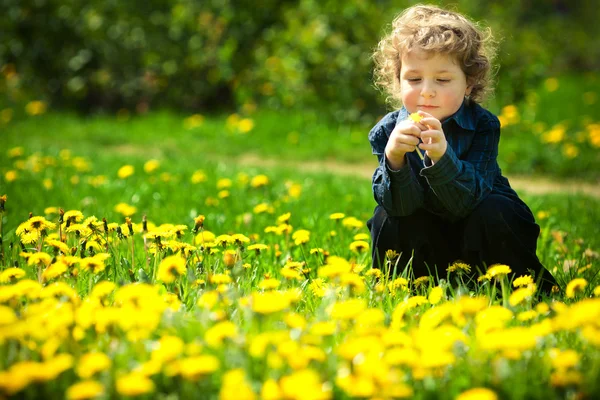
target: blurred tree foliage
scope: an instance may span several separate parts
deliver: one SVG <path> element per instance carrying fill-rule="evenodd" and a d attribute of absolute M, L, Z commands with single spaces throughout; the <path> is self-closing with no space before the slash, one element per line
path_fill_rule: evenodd
<path fill-rule="evenodd" d="M 132 108 L 143 111 L 149 108 L 167 107 L 198 111 L 229 110 L 245 104 L 263 104 L 270 107 L 330 107 L 337 117 L 352 120 L 365 113 L 382 113 L 383 97 L 373 88 L 371 53 L 395 14 L 416 2 L 405 0 L 262 0 L 258 2 L 247 0 L 126 0 L 0 0 L 2 12 L 0 16 L 0 68 L 13 71 L 19 80 L 13 82 L 9 102 L 26 95 L 44 98 L 57 107 L 72 107 L 86 112 Z M 600 46 L 593 44 L 600 35 L 599 13 L 596 1 L 538 0 L 459 0 L 433 2 L 451 7 L 492 28 L 499 42 L 496 98 L 500 103 L 507 104 L 521 99 L 526 91 L 548 76 L 597 70 L 600 66 Z"/>

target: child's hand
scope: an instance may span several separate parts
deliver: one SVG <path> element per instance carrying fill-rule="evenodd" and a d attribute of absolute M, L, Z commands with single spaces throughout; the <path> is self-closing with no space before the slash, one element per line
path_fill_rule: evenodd
<path fill-rule="evenodd" d="M 423 117 L 418 124 L 426 127 L 420 134 L 422 142 L 419 146 L 420 149 L 424 150 L 434 164 L 444 155 L 447 149 L 447 142 L 440 121 L 429 114 L 419 110 L 419 114 Z"/>
<path fill-rule="evenodd" d="M 390 135 L 385 150 L 385 155 L 388 161 L 389 167 L 394 170 L 399 170 L 405 165 L 406 161 L 404 155 L 408 152 L 416 151 L 416 147 L 419 143 L 422 129 L 426 129 L 426 127 L 413 121 L 410 118 L 398 123 Z"/>

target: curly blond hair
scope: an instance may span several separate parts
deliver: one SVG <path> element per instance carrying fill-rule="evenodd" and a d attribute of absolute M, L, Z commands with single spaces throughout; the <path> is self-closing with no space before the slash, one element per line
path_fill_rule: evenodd
<path fill-rule="evenodd" d="M 375 84 L 386 96 L 386 101 L 395 107 L 401 106 L 401 90 L 400 74 L 403 54 L 415 48 L 432 53 L 449 55 L 457 61 L 467 78 L 467 83 L 471 88 L 470 99 L 481 103 L 492 91 L 492 61 L 495 55 L 495 44 L 490 28 L 480 28 L 476 23 L 457 13 L 434 6 L 417 5 L 403 11 L 393 20 L 390 33 L 383 37 L 373 55 L 375 66 L 374 72 Z"/>

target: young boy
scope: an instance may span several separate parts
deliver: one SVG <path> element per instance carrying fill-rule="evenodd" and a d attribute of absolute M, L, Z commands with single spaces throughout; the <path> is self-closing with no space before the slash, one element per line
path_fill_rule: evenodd
<path fill-rule="evenodd" d="M 485 271 L 486 267 L 498 263 L 509 265 L 516 277 L 533 272 L 538 279 L 545 270 L 536 256 L 536 246 L 540 229 L 527 205 L 521 200 L 502 174 L 497 162 L 500 125 L 498 118 L 478 104 L 490 89 L 490 64 L 493 51 L 491 36 L 462 15 L 436 7 L 419 5 L 409 8 L 394 19 L 392 32 L 381 40 L 374 55 L 376 82 L 392 100 L 403 105 L 400 109 L 386 115 L 369 133 L 369 142 L 380 163 L 373 176 L 373 194 L 378 205 L 368 224 L 372 237 L 374 267 L 382 267 L 387 254 L 393 265 L 404 269 L 411 261 L 415 277 L 431 274 L 445 278 L 448 266 L 457 260 Z M 546 271 L 541 282 L 542 290 L 549 292 L 555 280 Z"/>

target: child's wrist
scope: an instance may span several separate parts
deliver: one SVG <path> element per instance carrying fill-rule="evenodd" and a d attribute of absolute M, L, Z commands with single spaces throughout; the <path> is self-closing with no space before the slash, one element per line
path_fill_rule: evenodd
<path fill-rule="evenodd" d="M 405 166 L 406 162 L 404 155 L 404 154 L 399 158 L 393 157 L 389 157 L 386 153 L 386 157 L 385 155 L 386 160 L 385 161 L 389 169 L 396 171 L 401 169 Z"/>

